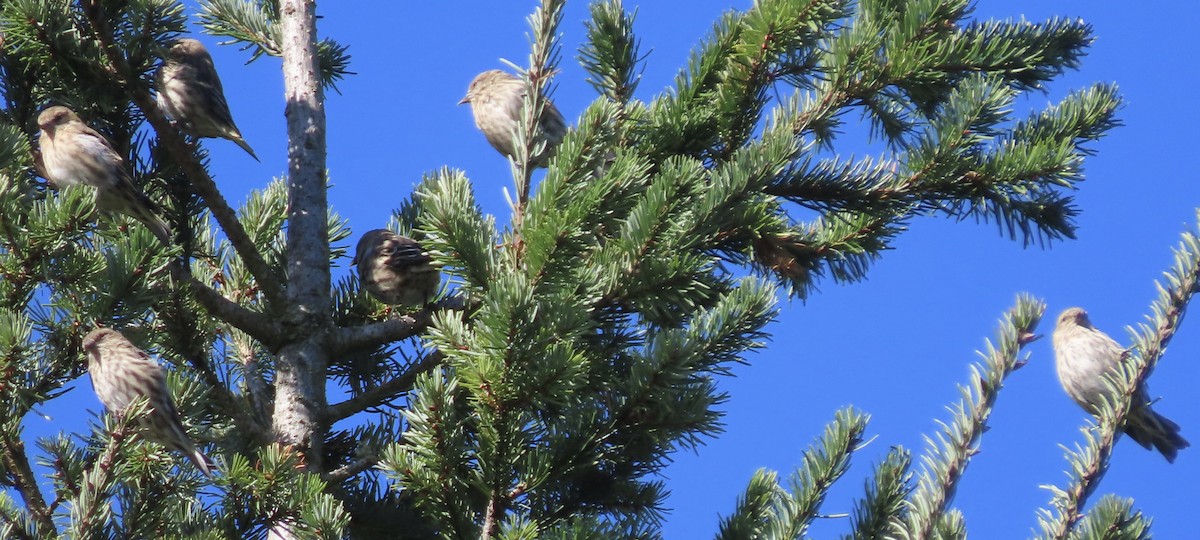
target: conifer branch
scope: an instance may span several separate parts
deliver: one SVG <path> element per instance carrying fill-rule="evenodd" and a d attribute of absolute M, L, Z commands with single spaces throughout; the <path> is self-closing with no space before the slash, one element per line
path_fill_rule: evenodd
<path fill-rule="evenodd" d="M 282 57 L 284 48 L 279 13 L 269 9 L 272 3 L 240 0 L 209 0 L 202 3 L 202 10 L 199 15 L 200 25 L 214 35 L 229 37 L 238 42 L 246 43 L 253 49 L 249 62 L 253 62 L 263 56 Z M 347 47 L 325 37 L 317 43 L 317 59 L 323 86 L 337 90 L 336 84 L 347 75 L 354 75 L 349 69 L 350 59 Z"/>
<path fill-rule="evenodd" d="M 532 159 L 537 153 L 539 142 L 537 135 L 541 118 L 547 103 L 549 79 L 554 75 L 559 57 L 557 31 L 562 19 L 565 0 L 542 0 L 541 5 L 529 18 L 532 34 L 532 48 L 529 67 L 524 74 L 526 86 L 522 109 L 521 121 L 517 128 L 513 160 L 516 180 L 517 200 L 512 214 L 514 233 L 513 245 L 519 261 L 524 250 L 524 242 L 521 237 L 526 210 L 530 195 L 533 169 Z M 541 150 L 547 154 L 550 149 Z"/>
<path fill-rule="evenodd" d="M 876 466 L 874 475 L 866 481 L 866 495 L 855 503 L 855 507 L 852 517 L 852 535 L 842 537 L 846 540 L 863 540 L 894 537 L 901 526 L 906 508 L 905 499 L 910 492 L 909 483 L 911 476 L 909 469 L 911 462 L 910 452 L 902 448 L 893 447 L 883 462 Z"/>
<path fill-rule="evenodd" d="M 113 483 L 113 470 L 117 465 L 116 461 L 123 444 L 132 434 L 131 426 L 133 419 L 145 414 L 147 403 L 143 399 L 134 403 L 115 419 L 115 425 L 111 425 L 109 441 L 104 450 L 87 469 L 83 480 L 72 506 L 72 527 L 74 531 L 73 538 L 90 538 L 94 536 L 92 529 L 96 524 L 97 514 L 104 511 L 104 501 L 109 495 L 108 491 Z"/>
<path fill-rule="evenodd" d="M 934 538 L 947 506 L 953 498 L 957 486 L 984 432 L 997 396 L 1007 376 L 1024 365 L 1024 361 L 1018 358 L 1021 348 L 1037 339 L 1033 333 L 1045 309 L 1045 303 L 1027 295 L 1020 295 L 1016 305 L 1004 315 L 998 337 L 1000 345 L 998 349 L 988 342 L 984 365 L 973 365 L 969 386 L 959 388 L 964 398 L 953 407 L 954 417 L 936 437 L 927 437 L 927 454 L 922 457 L 923 467 L 918 477 L 918 485 L 910 498 L 903 537 L 909 539 L 921 539 Z"/>
<path fill-rule="evenodd" d="M 1079 523 L 1071 538 L 1076 539 L 1119 540 L 1147 540 L 1151 538 L 1150 530 L 1151 522 L 1141 512 L 1134 509 L 1132 500 L 1106 494 Z"/>
<path fill-rule="evenodd" d="M 838 411 L 833 421 L 826 425 L 822 437 L 807 448 L 803 455 L 803 464 L 790 476 L 791 494 L 786 493 L 780 485 L 774 472 L 758 470 L 743 496 L 739 498 L 739 506 L 730 517 L 722 519 L 718 540 L 745 538 L 803 538 L 831 486 L 849 470 L 851 455 L 857 450 L 869 416 L 849 407 Z"/>
<path fill-rule="evenodd" d="M 14 438 L 9 430 L 5 429 L 2 434 L 3 453 L 0 457 L 3 461 L 3 468 L 8 472 L 7 476 L 11 479 L 12 485 L 21 496 L 26 506 L 26 510 L 33 518 L 33 522 L 37 536 L 41 538 L 50 537 L 55 528 L 52 515 L 41 492 L 25 451 L 23 442 L 18 438 Z"/>

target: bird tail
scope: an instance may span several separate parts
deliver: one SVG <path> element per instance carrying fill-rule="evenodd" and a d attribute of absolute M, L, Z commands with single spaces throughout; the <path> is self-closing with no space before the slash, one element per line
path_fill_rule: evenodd
<path fill-rule="evenodd" d="M 214 466 L 210 460 L 201 452 L 198 449 L 192 448 L 191 451 L 187 456 L 205 476 L 212 477 Z"/>
<path fill-rule="evenodd" d="M 133 216 L 147 226 L 151 231 L 165 246 L 171 246 L 171 240 L 172 232 L 169 226 L 160 218 L 156 215 L 152 214 L 146 215 L 137 215 Z"/>
<path fill-rule="evenodd" d="M 243 149 L 253 158 L 257 161 L 261 162 L 249 144 L 238 134 L 235 132 L 230 134 L 228 138 Z"/>
<path fill-rule="evenodd" d="M 166 433 L 156 433 L 152 435 L 156 440 L 171 449 L 182 453 L 206 476 L 212 476 L 213 464 L 193 443 L 180 423 L 177 421 L 165 426 L 158 426 L 158 429 L 164 430 Z"/>
<path fill-rule="evenodd" d="M 171 242 L 171 228 L 156 214 L 160 209 L 159 205 L 154 202 L 143 192 L 132 184 L 131 180 L 125 178 L 114 187 L 98 190 L 97 201 L 97 206 L 103 210 L 125 214 L 134 218 L 146 225 L 163 244 L 169 246 Z"/>
<path fill-rule="evenodd" d="M 1146 406 L 1131 412 L 1127 419 L 1125 433 L 1137 443 L 1148 450 L 1152 448 L 1156 449 L 1166 458 L 1169 463 L 1173 463 L 1179 451 L 1191 445 L 1179 434 L 1180 428 L 1176 423 L 1159 414 Z"/>

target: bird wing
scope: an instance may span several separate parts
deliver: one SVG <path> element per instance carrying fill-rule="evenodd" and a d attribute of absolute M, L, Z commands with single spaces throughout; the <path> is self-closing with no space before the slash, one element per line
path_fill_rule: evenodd
<path fill-rule="evenodd" d="M 420 245 L 414 241 L 404 238 L 393 240 L 385 250 L 390 250 L 390 253 L 386 253 L 386 266 L 393 268 L 400 269 L 430 263 L 431 257 L 421 249 Z"/>
<path fill-rule="evenodd" d="M 128 173 L 124 167 L 124 160 L 113 148 L 107 139 L 102 135 L 86 125 L 79 124 L 74 131 L 74 142 L 80 146 L 82 150 L 76 158 L 91 161 L 88 168 L 99 169 L 105 169 L 112 174 L 99 175 L 98 178 L 123 178 L 128 179 Z M 95 186 L 99 187 L 110 187 L 108 186 Z"/>

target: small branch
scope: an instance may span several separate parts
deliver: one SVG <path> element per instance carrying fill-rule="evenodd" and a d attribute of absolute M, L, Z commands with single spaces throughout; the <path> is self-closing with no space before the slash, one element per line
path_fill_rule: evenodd
<path fill-rule="evenodd" d="M 275 320 L 262 313 L 247 308 L 229 299 L 188 273 L 177 277 L 186 283 L 195 295 L 198 301 L 214 316 L 255 338 L 270 349 L 277 347 L 282 339 L 282 332 Z"/>
<path fill-rule="evenodd" d="M 146 88 L 130 82 L 130 68 L 124 58 L 113 43 L 111 32 L 104 23 L 101 8 L 87 10 L 94 33 L 105 55 L 115 70 L 114 76 L 122 84 L 157 134 L 159 142 L 170 154 L 188 177 L 194 190 L 203 200 L 231 243 L 269 302 L 273 305 L 283 305 L 284 298 L 281 279 L 267 264 L 233 210 L 220 192 L 214 181 L 196 158 L 194 153 L 175 127 L 168 121 Z"/>
<path fill-rule="evenodd" d="M 3 452 L 2 459 L 15 488 L 20 494 L 25 504 L 27 510 L 33 517 L 36 528 L 36 532 L 39 537 L 50 537 L 55 528 L 52 517 L 40 490 L 37 485 L 36 477 L 32 471 L 24 447 L 24 443 L 19 438 L 13 439 L 7 431 L 3 436 Z"/>
<path fill-rule="evenodd" d="M 500 503 L 494 497 L 489 500 L 485 511 L 484 522 L 481 528 L 480 540 L 488 540 L 495 536 L 497 528 L 497 514 L 500 513 L 496 508 Z"/>
<path fill-rule="evenodd" d="M 522 135 L 523 146 L 516 148 L 515 167 L 517 197 L 516 206 L 513 210 L 513 246 L 516 258 L 520 261 L 524 250 L 523 231 L 524 217 L 532 187 L 532 174 L 535 167 L 532 161 L 535 148 L 538 144 L 539 121 L 547 105 L 546 92 L 549 78 L 555 73 L 557 60 L 557 30 L 563 14 L 563 0 L 543 0 L 540 6 L 530 18 L 533 41 L 530 57 L 530 65 L 526 73 L 526 93 L 523 104 L 521 122 L 518 127 Z M 542 148 L 544 165 L 551 151 L 549 145 Z M 544 146 L 551 143 L 543 141 Z"/>
<path fill-rule="evenodd" d="M 333 331 L 327 345 L 332 355 L 337 355 L 349 351 L 369 348 L 413 337 L 427 328 L 431 321 L 431 310 L 423 310 L 412 314 L 408 314 L 361 326 L 338 328 Z"/>
<path fill-rule="evenodd" d="M 105 451 L 85 474 L 84 483 L 76 499 L 73 513 L 80 514 L 73 517 L 78 538 L 87 538 L 92 536 L 89 532 L 93 525 L 96 510 L 103 501 L 103 497 L 106 493 L 105 488 L 110 481 L 111 472 L 115 464 L 122 443 L 130 433 L 128 428 L 132 414 L 122 416 L 118 423 L 117 429 L 111 432 L 110 439 Z"/>
<path fill-rule="evenodd" d="M 336 356 L 349 351 L 374 347 L 412 337 L 424 331 L 431 323 L 433 311 L 452 310 L 461 311 L 468 308 L 467 300 L 461 295 L 447 297 L 419 312 L 362 326 L 338 328 L 331 333 L 327 346 L 331 355 Z"/>
<path fill-rule="evenodd" d="M 340 403 L 329 406 L 326 419 L 326 426 L 338 421 L 380 404 L 393 398 L 399 393 L 411 389 L 418 376 L 433 369 L 442 363 L 444 356 L 440 351 L 434 351 L 418 361 L 410 365 L 403 374 L 396 378 L 369 389 L 360 394 Z"/>
<path fill-rule="evenodd" d="M 323 480 L 330 484 L 336 484 L 341 482 L 364 471 L 373 467 L 379 462 L 379 458 L 375 456 L 371 456 L 362 458 L 343 467 L 341 467 L 323 475 Z"/>
<path fill-rule="evenodd" d="M 252 416 L 256 419 L 268 417 L 270 401 L 267 384 L 261 373 L 261 366 L 258 359 L 257 352 L 253 344 L 247 343 L 235 336 L 231 340 L 243 365 L 243 377 L 245 382 L 247 398 L 249 402 Z M 265 436 L 268 431 L 264 429 L 261 433 Z"/>

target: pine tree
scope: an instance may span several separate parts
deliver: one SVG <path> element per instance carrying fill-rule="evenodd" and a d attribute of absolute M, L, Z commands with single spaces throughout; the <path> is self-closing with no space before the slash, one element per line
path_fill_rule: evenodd
<path fill-rule="evenodd" d="M 449 278 L 449 291 L 421 310 L 381 306 L 352 277 L 333 283 L 329 264 L 346 255 L 335 244 L 355 234 L 326 202 L 324 92 L 351 73 L 347 47 L 316 34 L 316 4 L 305 0 L 208 0 L 200 18 L 207 31 L 283 61 L 289 146 L 287 179 L 263 184 L 239 209 L 230 206 L 212 178 L 204 145 L 180 133 L 154 101 L 154 72 L 169 41 L 186 33 L 184 8 L 172 0 L 12 0 L 2 3 L 4 113 L 0 129 L 0 397 L 9 405 L 0 432 L 0 538 L 561 538 L 658 537 L 666 491 L 654 476 L 677 450 L 693 448 L 721 430 L 717 379 L 765 343 L 779 297 L 807 298 L 820 280 L 858 281 L 912 220 L 931 215 L 996 222 L 1003 234 L 1029 245 L 1074 238 L 1074 190 L 1089 144 L 1118 124 L 1119 93 L 1107 83 L 1081 90 L 1022 120 L 1010 118 L 1014 101 L 1080 64 L 1093 33 L 1081 20 L 972 22 L 967 0 L 763 0 L 719 19 L 670 88 L 643 101 L 637 87 L 641 63 L 632 10 L 618 0 L 594 0 L 580 58 L 598 95 L 555 150 L 546 173 L 535 175 L 529 159 L 543 152 L 534 133 L 561 60 L 562 0 L 544 0 L 530 17 L 531 54 L 520 72 L 527 89 L 512 166 L 515 189 L 507 224 L 481 211 L 466 173 L 446 167 L 429 173 L 395 214 L 394 229 L 419 240 Z M 944 427 L 919 459 L 900 447 L 882 457 L 850 521 L 854 537 L 966 538 L 965 524 L 951 505 L 958 480 L 977 448 L 1004 378 L 1018 367 L 1046 306 L 1025 294 L 1006 315 Z M 81 338 L 96 325 L 114 327 L 170 364 L 170 385 L 188 430 L 220 470 L 212 479 L 138 433 L 139 404 L 119 418 L 107 414 L 85 436 L 24 439 L 23 419 L 85 371 Z M 1121 394 L 1071 461 L 1073 479 L 1041 514 L 1044 537 L 1144 538 L 1149 522 L 1127 499 L 1107 497 L 1083 514 L 1105 468 L 1135 387 L 1151 372 L 1199 285 L 1200 241 L 1188 231 L 1134 352 L 1110 382 Z M 869 415 L 849 407 L 837 412 L 785 486 L 772 471 L 757 473 L 720 527 L 720 538 L 801 538 L 862 441 Z M 169 249 L 135 219 L 97 211 L 94 190 L 50 186 L 37 147 L 37 114 L 48 104 L 67 104 L 112 142 L 175 232 Z M 875 159 L 846 158 L 838 138 L 846 110 L 860 111 L 887 152 Z M 331 404 L 325 390 L 331 382 L 350 397 Z"/>

